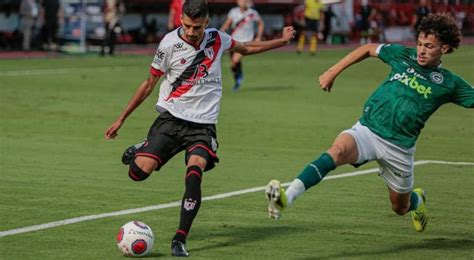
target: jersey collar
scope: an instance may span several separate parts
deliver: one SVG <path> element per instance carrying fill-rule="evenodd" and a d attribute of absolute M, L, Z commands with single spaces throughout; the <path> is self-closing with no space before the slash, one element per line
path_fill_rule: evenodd
<path fill-rule="evenodd" d="M 182 27 L 179 27 L 177 30 L 178 37 L 186 43 L 194 48 L 196 51 L 201 49 L 201 46 L 205 39 L 207 35 L 205 31 L 204 36 L 199 44 L 195 45 L 195 44 L 185 39 L 182 35 Z"/>

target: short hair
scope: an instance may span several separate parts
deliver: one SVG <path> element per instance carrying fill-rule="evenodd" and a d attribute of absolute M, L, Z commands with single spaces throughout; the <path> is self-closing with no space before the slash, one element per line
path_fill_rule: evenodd
<path fill-rule="evenodd" d="M 416 39 L 422 32 L 426 35 L 433 34 L 442 44 L 446 44 L 451 48 L 446 52 L 451 53 L 455 49 L 459 47 L 461 39 L 461 34 L 460 30 L 457 26 L 455 19 L 449 14 L 445 13 L 441 14 L 430 14 L 423 19 L 422 20 L 416 32 Z"/>
<path fill-rule="evenodd" d="M 185 0 L 184 4 L 183 5 L 183 13 L 187 16 L 192 19 L 201 18 L 207 18 L 209 14 L 207 0 Z"/>

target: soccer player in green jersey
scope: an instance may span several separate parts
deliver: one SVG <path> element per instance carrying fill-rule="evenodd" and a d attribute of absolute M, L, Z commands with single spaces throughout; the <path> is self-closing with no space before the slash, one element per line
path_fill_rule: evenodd
<path fill-rule="evenodd" d="M 418 28 L 416 49 L 394 44 L 370 44 L 364 45 L 351 52 L 319 77 L 320 88 L 329 92 L 337 76 L 348 67 L 369 57 L 378 57 L 392 68 L 390 74 L 369 98 L 364 107 L 362 117 L 353 127 L 340 133 L 330 148 L 317 159 L 307 165 L 285 191 L 278 180 L 271 180 L 266 189 L 269 216 L 276 219 L 280 217 L 283 210 L 299 196 L 311 187 L 319 183 L 329 172 L 342 165 L 351 164 L 357 167 L 369 161 L 376 160 L 380 167 L 380 175 L 386 182 L 393 211 L 400 215 L 410 212 L 416 230 L 420 232 L 424 230 L 428 220 L 426 212 L 424 191 L 420 189 L 413 189 L 414 178 L 413 174 L 415 143 L 426 121 L 441 105 L 451 102 L 463 107 L 474 108 L 474 88 L 460 77 L 443 68 L 441 64 L 441 55 L 450 53 L 459 46 L 461 35 L 454 19 L 446 14 L 430 15 L 423 20 Z"/>

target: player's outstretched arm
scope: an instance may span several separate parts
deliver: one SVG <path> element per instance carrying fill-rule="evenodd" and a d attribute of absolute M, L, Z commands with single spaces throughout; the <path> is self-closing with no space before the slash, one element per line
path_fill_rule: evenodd
<path fill-rule="evenodd" d="M 129 102 L 127 106 L 120 115 L 108 128 L 105 133 L 105 139 L 113 139 L 118 135 L 118 131 L 128 116 L 147 98 L 153 90 L 160 77 L 151 74 L 148 78 L 142 82 L 137 90 L 134 95 Z"/>
<path fill-rule="evenodd" d="M 248 55 L 260 53 L 287 45 L 290 41 L 290 40 L 294 38 L 295 34 L 295 30 L 292 26 L 288 26 L 283 28 L 282 38 L 266 41 L 254 41 L 242 43 L 237 41 L 234 46 L 231 50 L 232 51 L 239 53 L 243 55 Z"/>
<path fill-rule="evenodd" d="M 377 57 L 376 49 L 380 44 L 367 44 L 362 46 L 361 46 L 351 52 L 330 68 L 319 77 L 319 84 L 321 88 L 325 91 L 331 92 L 330 91 L 335 80 L 338 75 L 347 68 L 352 65 L 369 57 Z"/>
<path fill-rule="evenodd" d="M 220 31 L 225 32 L 227 31 L 230 26 L 232 22 L 232 20 L 228 18 L 227 18 L 223 25 L 221 26 Z"/>

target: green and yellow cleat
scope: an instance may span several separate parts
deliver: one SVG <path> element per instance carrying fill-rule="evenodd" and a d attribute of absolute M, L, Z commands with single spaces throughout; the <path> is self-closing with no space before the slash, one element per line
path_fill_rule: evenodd
<path fill-rule="evenodd" d="M 281 216 L 281 212 L 286 208 L 288 203 L 287 196 L 286 196 L 284 188 L 282 188 L 280 182 L 277 180 L 271 180 L 267 186 L 266 189 L 265 194 L 267 199 L 268 205 L 268 213 L 269 217 L 275 219 L 279 219 Z"/>
<path fill-rule="evenodd" d="M 424 231 L 428 222 L 428 218 L 427 214 L 426 205 L 425 193 L 423 189 L 419 188 L 412 190 L 416 193 L 422 198 L 422 202 L 421 203 L 416 210 L 411 211 L 412 220 L 416 231 L 420 232 Z"/>

